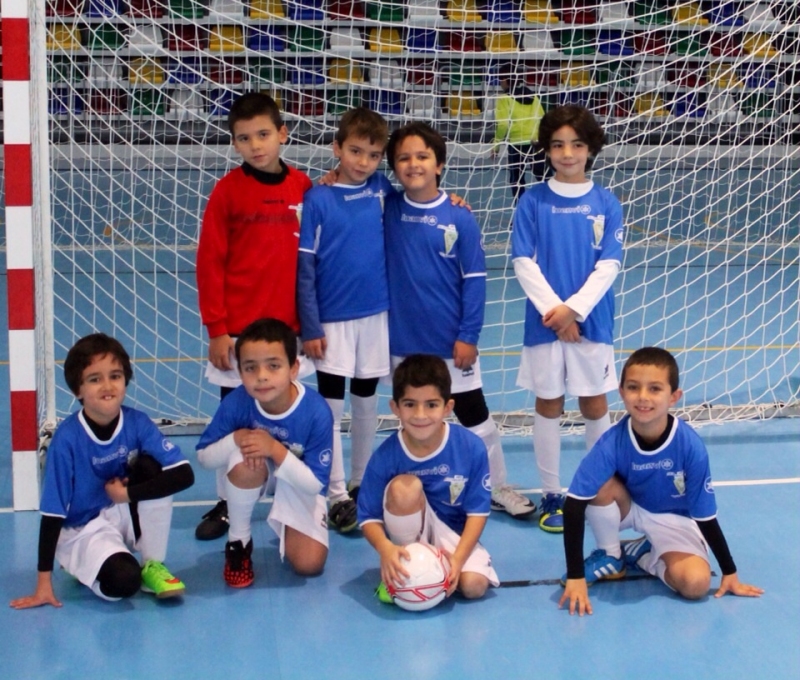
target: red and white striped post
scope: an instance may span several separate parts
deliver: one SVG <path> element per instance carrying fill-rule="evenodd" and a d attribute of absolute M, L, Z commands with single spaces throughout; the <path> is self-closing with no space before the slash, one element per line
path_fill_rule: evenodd
<path fill-rule="evenodd" d="M 3 170 L 5 183 L 9 348 L 9 364 L 13 502 L 14 510 L 38 509 L 38 421 L 36 385 L 35 290 L 33 250 L 33 193 L 31 135 L 30 31 L 27 0 L 2 0 L 2 54 L 4 158 Z"/>

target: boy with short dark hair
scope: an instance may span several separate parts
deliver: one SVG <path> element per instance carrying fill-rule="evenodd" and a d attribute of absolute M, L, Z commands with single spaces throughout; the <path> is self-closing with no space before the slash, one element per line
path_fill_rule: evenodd
<path fill-rule="evenodd" d="M 276 319 L 261 319 L 252 323 L 240 333 L 235 345 L 235 357 L 243 383 L 224 399 L 197 444 L 198 461 L 206 468 L 224 470 L 230 526 L 225 552 L 224 578 L 228 585 L 238 588 L 250 586 L 254 579 L 252 560 L 251 515 L 262 493 L 273 495 L 274 499 L 267 521 L 278 536 L 281 560 L 286 557 L 296 573 L 309 576 L 322 573 L 328 552 L 327 517 L 325 495 L 329 478 L 332 450 L 332 418 L 328 406 L 318 394 L 297 381 L 299 366 L 295 333 L 286 323 Z"/>
<path fill-rule="evenodd" d="M 228 173 L 218 181 L 210 196 L 204 213 L 197 254 L 197 279 L 200 314 L 209 336 L 209 362 L 205 374 L 210 383 L 220 386 L 221 398 L 241 383 L 233 359 L 234 338 L 250 323 L 264 317 L 278 318 L 299 332 L 295 294 L 299 226 L 305 192 L 313 185 L 305 174 L 287 165 L 280 158 L 281 147 L 288 139 L 288 132 L 276 102 L 266 93 L 252 92 L 241 95 L 232 105 L 228 118 L 233 147 L 243 160 L 242 165 Z M 224 493 L 224 475 L 217 474 L 217 491 L 220 501 L 204 518 L 195 535 L 202 540 L 219 538 L 227 532 L 227 510 Z"/>
<path fill-rule="evenodd" d="M 668 412 L 681 397 L 676 359 L 667 351 L 653 346 L 634 351 L 623 367 L 619 390 L 628 415 L 606 432 L 582 461 L 570 485 L 564 507 L 564 540 L 568 571 L 562 580 L 566 588 L 558 606 L 569 600 L 569 613 L 592 613 L 587 587 L 599 581 L 619 579 L 630 569 L 652 574 L 687 599 L 699 599 L 709 592 L 711 573 L 707 552 L 709 546 L 718 561 L 723 574 L 716 598 L 728 592 L 744 596 L 759 596 L 764 590 L 740 582 L 727 543 L 717 520 L 717 510 L 706 447 L 690 425 Z M 589 523 L 599 547 L 583 562 L 584 518 Z M 645 536 L 620 544 L 619 531 L 632 528 Z"/>
<path fill-rule="evenodd" d="M 534 452 L 543 490 L 539 527 L 550 534 L 563 532 L 563 496 L 559 473 L 561 444 L 560 423 L 566 392 L 576 396 L 585 426 L 587 452 L 610 425 L 606 394 L 616 386 L 613 346 L 614 305 L 613 283 L 621 267 L 624 232 L 621 204 L 611 192 L 595 184 L 586 174 L 605 141 L 604 131 L 587 109 L 577 106 L 560 106 L 545 113 L 539 128 L 539 142 L 556 174 L 546 182 L 536 184 L 521 196 L 515 214 L 511 240 L 514 271 L 526 295 L 524 342 L 517 384 L 536 393 L 533 435 Z"/>
<path fill-rule="evenodd" d="M 498 586 L 499 582 L 488 553 L 478 542 L 490 511 L 491 489 L 486 449 L 481 439 L 459 425 L 444 422 L 452 411 L 450 371 L 442 358 L 430 355 L 410 355 L 397 366 L 393 375 L 393 398 L 390 404 L 402 427 L 382 444 L 368 463 L 358 498 L 359 522 L 365 537 L 380 555 L 382 586 L 390 584 L 401 585 L 408 574 L 400 559 L 410 557 L 404 546 L 419 541 L 434 545 L 448 552 L 451 567 L 449 595 L 457 589 L 468 599 L 483 597 L 489 585 Z"/>
<path fill-rule="evenodd" d="M 467 208 L 454 205 L 438 187 L 446 159 L 446 143 L 441 134 L 425 123 L 412 123 L 392 132 L 387 149 L 387 160 L 405 192 L 388 197 L 384 217 L 390 305 L 389 316 L 389 334 L 392 363 L 396 366 L 404 357 L 418 353 L 434 354 L 444 359 L 450 369 L 455 414 L 459 422 L 481 438 L 487 447 L 492 481 L 492 508 L 504 511 L 519 519 L 535 513 L 535 505 L 508 485 L 500 434 L 490 414 L 483 391 L 477 343 L 483 326 L 486 292 L 486 266 L 481 232 L 473 215 Z"/>
<path fill-rule="evenodd" d="M 194 477 L 190 464 L 175 445 L 163 436 L 148 415 L 122 404 L 132 373 L 129 355 L 117 340 L 99 332 L 80 339 L 68 352 L 64 365 L 65 381 L 83 407 L 59 424 L 48 450 L 40 507 L 42 515 L 40 531 L 37 586 L 34 595 L 11 601 L 11 606 L 19 609 L 44 605 L 62 606 L 53 591 L 52 572 L 55 559 L 69 573 L 103 599 L 116 600 L 134 595 L 141 588 L 161 598 L 182 595 L 186 587 L 164 567 L 172 513 L 172 495 L 193 485 Z M 143 565 L 131 554 L 134 549 L 142 554 Z"/>
<path fill-rule="evenodd" d="M 304 353 L 316 362 L 318 390 L 331 408 L 334 419 L 334 443 L 329 492 L 330 523 L 343 534 L 357 527 L 355 497 L 372 450 L 378 419 L 376 391 L 379 379 L 390 372 L 387 316 L 389 300 L 386 278 L 383 218 L 384 200 L 395 191 L 383 173 L 377 172 L 388 139 L 388 125 L 380 114 L 365 108 L 354 108 L 343 114 L 333 145 L 333 152 L 339 163 L 334 184 L 314 186 L 305 196 L 300 235 L 297 293 Z M 343 462 L 341 428 L 347 377 L 350 381 L 351 427 L 351 472 L 348 493 Z"/>

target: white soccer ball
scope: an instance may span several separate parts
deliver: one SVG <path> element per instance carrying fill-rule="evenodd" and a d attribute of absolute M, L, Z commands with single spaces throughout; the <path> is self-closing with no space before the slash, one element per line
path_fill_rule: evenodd
<path fill-rule="evenodd" d="M 430 609 L 440 603 L 445 597 L 449 585 L 450 565 L 447 557 L 440 549 L 425 543 L 416 542 L 405 546 L 410 556 L 409 560 L 403 559 L 403 565 L 410 575 L 402 586 L 389 586 L 389 591 L 397 605 L 403 609 L 410 611 L 422 611 Z"/>

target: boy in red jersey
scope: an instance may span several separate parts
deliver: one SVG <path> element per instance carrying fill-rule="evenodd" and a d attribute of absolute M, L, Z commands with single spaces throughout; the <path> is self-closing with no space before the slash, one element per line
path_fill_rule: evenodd
<path fill-rule="evenodd" d="M 196 267 L 200 313 L 209 335 L 209 363 L 205 372 L 209 382 L 220 386 L 221 398 L 241 383 L 233 358 L 234 338 L 254 320 L 268 317 L 280 319 L 297 332 L 299 328 L 295 298 L 296 272 L 299 242 L 299 228 L 304 194 L 313 184 L 304 173 L 286 165 L 280 158 L 280 148 L 289 138 L 279 107 L 269 95 L 250 91 L 233 102 L 228 118 L 233 146 L 243 161 L 242 165 L 223 176 L 214 187 L 205 209 L 199 241 Z M 202 540 L 216 539 L 228 533 L 227 506 L 224 496 L 224 475 L 217 474 L 217 491 L 221 501 L 202 519 L 195 536 Z"/>

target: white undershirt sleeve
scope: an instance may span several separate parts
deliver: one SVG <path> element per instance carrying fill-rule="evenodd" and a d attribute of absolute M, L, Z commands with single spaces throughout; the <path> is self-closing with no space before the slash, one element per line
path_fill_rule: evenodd
<path fill-rule="evenodd" d="M 562 303 L 562 301 L 549 284 L 543 274 L 539 266 L 533 258 L 521 257 L 513 260 L 515 274 L 525 294 L 542 316 Z"/>
<path fill-rule="evenodd" d="M 231 454 L 237 450 L 233 432 L 219 440 L 197 451 L 198 461 L 203 468 L 208 469 L 216 469 L 226 465 Z"/>
<path fill-rule="evenodd" d="M 568 298 L 565 302 L 567 306 L 578 314 L 577 320 L 582 323 L 613 284 L 620 269 L 620 263 L 616 260 L 598 260 L 594 269 L 578 292 Z"/>
<path fill-rule="evenodd" d="M 294 455 L 289 453 L 285 458 L 282 464 L 276 469 L 275 474 L 276 478 L 283 480 L 299 491 L 311 495 L 317 494 L 322 490 L 323 486 L 308 466 L 307 466 Z"/>

